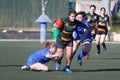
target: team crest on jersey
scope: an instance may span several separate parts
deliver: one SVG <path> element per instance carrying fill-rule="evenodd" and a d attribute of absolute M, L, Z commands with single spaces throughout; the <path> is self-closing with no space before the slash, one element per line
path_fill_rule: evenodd
<path fill-rule="evenodd" d="M 99 20 L 101 21 L 102 19 L 100 16 Z"/>
<path fill-rule="evenodd" d="M 72 27 L 75 28 L 76 28 L 76 24 L 75 26 Z"/>
<path fill-rule="evenodd" d="M 97 19 L 97 16 L 94 16 L 94 19 Z"/>
<path fill-rule="evenodd" d="M 92 17 L 88 16 L 88 20 L 89 19 Z"/>
<path fill-rule="evenodd" d="M 106 22 L 107 21 L 107 17 L 105 17 Z"/>
<path fill-rule="evenodd" d="M 65 26 L 68 27 L 70 25 L 67 23 L 65 23 Z"/>

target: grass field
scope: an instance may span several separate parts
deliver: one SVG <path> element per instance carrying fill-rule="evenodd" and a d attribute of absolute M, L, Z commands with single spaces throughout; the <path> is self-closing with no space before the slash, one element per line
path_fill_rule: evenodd
<path fill-rule="evenodd" d="M 90 59 L 87 60 L 83 59 L 83 66 L 79 66 L 77 62 L 77 55 L 75 57 L 72 63 L 71 68 L 73 71 L 72 75 L 65 72 L 62 72 L 62 69 L 65 65 L 65 57 L 63 58 L 61 67 L 61 71 L 55 71 L 54 66 L 55 68 L 55 64 L 52 62 L 47 63 L 47 64 L 50 68 L 50 71 L 48 72 L 39 72 L 27 71 L 23 71 L 20 69 L 22 65 L 24 65 L 28 56 L 33 52 L 37 51 L 37 50 L 45 48 L 43 47 L 44 43 L 41 43 L 40 45 L 39 41 L 0 41 L 0 80 L 120 80 L 120 43 L 107 43 L 108 50 L 105 54 L 104 51 L 99 55 L 95 55 L 96 49 L 94 42 L 93 45 L 90 55 Z M 80 47 L 77 53 L 80 52 L 81 48 L 82 47 Z"/>

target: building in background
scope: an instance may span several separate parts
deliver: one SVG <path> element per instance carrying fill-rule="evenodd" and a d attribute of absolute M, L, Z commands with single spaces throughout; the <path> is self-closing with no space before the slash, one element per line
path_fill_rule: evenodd
<path fill-rule="evenodd" d="M 90 0 L 92 1 L 88 0 L 76 0 L 76 11 L 81 11 L 82 10 L 88 12 L 90 4 L 91 5 L 92 4 L 96 5 L 96 13 L 100 14 L 99 13 L 99 11 L 102 6 L 102 0 Z M 113 16 L 119 13 L 120 13 L 120 0 L 110 0 L 110 12 L 112 16 L 113 14 Z"/>

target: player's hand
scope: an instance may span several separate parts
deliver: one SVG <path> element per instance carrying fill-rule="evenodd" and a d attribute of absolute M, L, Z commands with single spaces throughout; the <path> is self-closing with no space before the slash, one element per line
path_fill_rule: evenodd
<path fill-rule="evenodd" d="M 112 30 L 111 29 L 110 25 L 109 27 L 108 25 L 108 31 Z"/>
<path fill-rule="evenodd" d="M 76 43 L 80 43 L 82 41 L 80 40 L 76 40 Z"/>
<path fill-rule="evenodd" d="M 97 23 L 100 25 L 103 23 L 101 22 Z"/>
<path fill-rule="evenodd" d="M 55 22 L 53 25 L 58 27 Z"/>
<path fill-rule="evenodd" d="M 90 18 L 86 20 L 88 21 L 89 23 L 91 19 Z"/>
<path fill-rule="evenodd" d="M 56 58 L 52 58 L 51 61 L 56 62 L 58 62 L 59 58 L 58 60 L 58 57 L 54 57 Z"/>
<path fill-rule="evenodd" d="M 59 54 L 57 53 L 54 55 L 57 57 L 59 57 Z"/>
<path fill-rule="evenodd" d="M 95 31 L 93 29 L 91 33 L 94 34 L 95 34 Z"/>

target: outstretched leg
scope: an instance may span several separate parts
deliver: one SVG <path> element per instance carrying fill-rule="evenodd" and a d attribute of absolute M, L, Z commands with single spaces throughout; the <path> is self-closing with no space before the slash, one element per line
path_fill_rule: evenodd
<path fill-rule="evenodd" d="M 78 56 L 78 61 L 81 66 L 82 64 L 82 57 L 83 57 L 89 53 L 91 49 L 91 42 L 87 41 L 88 42 L 84 42 L 82 45 L 82 50 Z"/>

